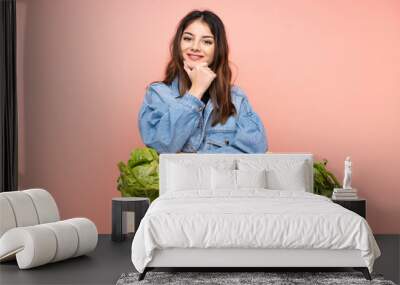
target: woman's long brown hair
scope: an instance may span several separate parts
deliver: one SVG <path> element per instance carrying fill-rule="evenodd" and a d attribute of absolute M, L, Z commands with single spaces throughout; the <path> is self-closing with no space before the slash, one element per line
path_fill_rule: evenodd
<path fill-rule="evenodd" d="M 208 25 L 214 37 L 215 47 L 214 58 L 210 68 L 217 75 L 211 84 L 207 91 L 210 95 L 210 99 L 214 107 L 212 118 L 212 127 L 219 123 L 224 124 L 230 116 L 235 114 L 236 110 L 231 100 L 231 86 L 232 72 L 230 68 L 228 59 L 229 51 L 227 39 L 224 25 L 220 18 L 212 12 L 207 10 L 202 11 L 194 10 L 187 14 L 179 23 L 176 33 L 170 46 L 171 59 L 166 67 L 164 83 L 170 85 L 175 78 L 179 77 L 179 92 L 182 97 L 191 86 L 191 82 L 189 77 L 183 67 L 183 59 L 180 45 L 183 32 L 193 21 L 200 20 Z"/>

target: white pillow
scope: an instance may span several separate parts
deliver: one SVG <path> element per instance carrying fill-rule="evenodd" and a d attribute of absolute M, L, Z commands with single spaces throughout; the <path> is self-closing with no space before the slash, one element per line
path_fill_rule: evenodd
<path fill-rule="evenodd" d="M 212 168 L 211 171 L 211 179 L 212 183 L 211 188 L 213 190 L 217 190 L 221 189 L 228 190 L 236 190 L 236 172 L 235 170 L 225 169 L 218 169 Z"/>
<path fill-rule="evenodd" d="M 170 163 L 168 167 L 168 189 L 171 191 L 180 191 L 196 189 L 206 189 L 210 188 L 210 167 L 188 166 L 182 165 L 180 164 Z"/>
<path fill-rule="evenodd" d="M 236 174 L 237 188 L 267 188 L 267 173 L 265 169 L 261 169 L 263 170 L 236 170 Z"/>
<path fill-rule="evenodd" d="M 268 183 L 267 184 L 268 189 L 277 190 L 284 190 L 301 191 L 305 192 L 307 183 L 306 182 L 306 177 L 304 171 L 304 165 L 299 165 L 298 167 L 289 169 L 282 170 L 274 169 L 267 171 L 267 179 Z"/>
<path fill-rule="evenodd" d="M 211 168 L 211 187 L 214 191 L 217 190 L 237 190 L 241 188 L 266 188 L 267 184 L 266 177 L 266 170 L 254 170 L 250 171 L 244 170 L 239 170 L 219 169 Z"/>
<path fill-rule="evenodd" d="M 213 162 L 213 166 L 196 163 L 192 163 L 187 161 L 170 162 L 166 165 L 167 169 L 167 175 L 168 175 L 166 183 L 167 191 L 181 191 L 198 189 L 203 190 L 211 190 L 211 168 L 224 169 L 234 169 L 236 162 L 234 161 L 217 161 Z"/>
<path fill-rule="evenodd" d="M 294 160 L 286 159 L 288 160 L 268 159 L 242 159 L 238 160 L 238 170 L 255 170 L 266 169 L 266 175 L 267 187 L 265 188 L 276 190 L 306 191 L 308 183 L 306 161 L 302 160 Z"/>

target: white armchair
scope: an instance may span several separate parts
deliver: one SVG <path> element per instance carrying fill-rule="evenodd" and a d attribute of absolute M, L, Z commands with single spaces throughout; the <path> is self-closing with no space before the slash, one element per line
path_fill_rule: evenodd
<path fill-rule="evenodd" d="M 94 223 L 88 219 L 84 218 L 77 218 L 60 221 L 59 212 L 56 204 L 50 193 L 42 189 L 30 189 L 30 190 L 7 192 L 0 193 L 0 262 L 10 260 L 16 258 L 18 265 L 20 269 L 26 269 L 78 256 L 83 255 L 95 249 L 98 239 L 98 234 L 97 229 Z"/>

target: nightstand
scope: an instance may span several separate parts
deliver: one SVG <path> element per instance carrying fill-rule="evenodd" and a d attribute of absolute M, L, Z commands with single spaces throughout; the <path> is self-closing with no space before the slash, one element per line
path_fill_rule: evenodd
<path fill-rule="evenodd" d="M 124 241 L 126 234 L 125 236 L 123 232 L 124 224 L 123 226 L 124 221 L 123 220 L 124 212 L 134 212 L 134 223 L 135 233 L 137 229 L 149 206 L 150 202 L 148 198 L 136 197 L 118 197 L 112 199 L 112 241 Z"/>
<path fill-rule="evenodd" d="M 338 204 L 347 209 L 352 211 L 356 213 L 364 218 L 366 218 L 366 199 L 358 198 L 360 199 L 348 200 L 334 200 L 332 199 L 333 202 Z"/>

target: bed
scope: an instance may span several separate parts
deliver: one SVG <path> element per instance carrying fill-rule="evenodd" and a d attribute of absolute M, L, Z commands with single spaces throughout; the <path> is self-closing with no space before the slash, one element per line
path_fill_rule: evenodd
<path fill-rule="evenodd" d="M 132 243 L 132 262 L 140 274 L 139 280 L 143 279 L 147 271 L 155 268 L 190 267 L 232 267 L 241 270 L 245 268 L 294 267 L 351 267 L 363 272 L 365 278 L 370 280 L 374 261 L 380 256 L 380 252 L 369 226 L 365 219 L 333 202 L 325 197 L 313 194 L 313 155 L 308 153 L 296 154 L 265 153 L 267 154 L 161 154 L 159 170 L 160 180 L 160 196 L 151 205 L 137 230 Z"/>

